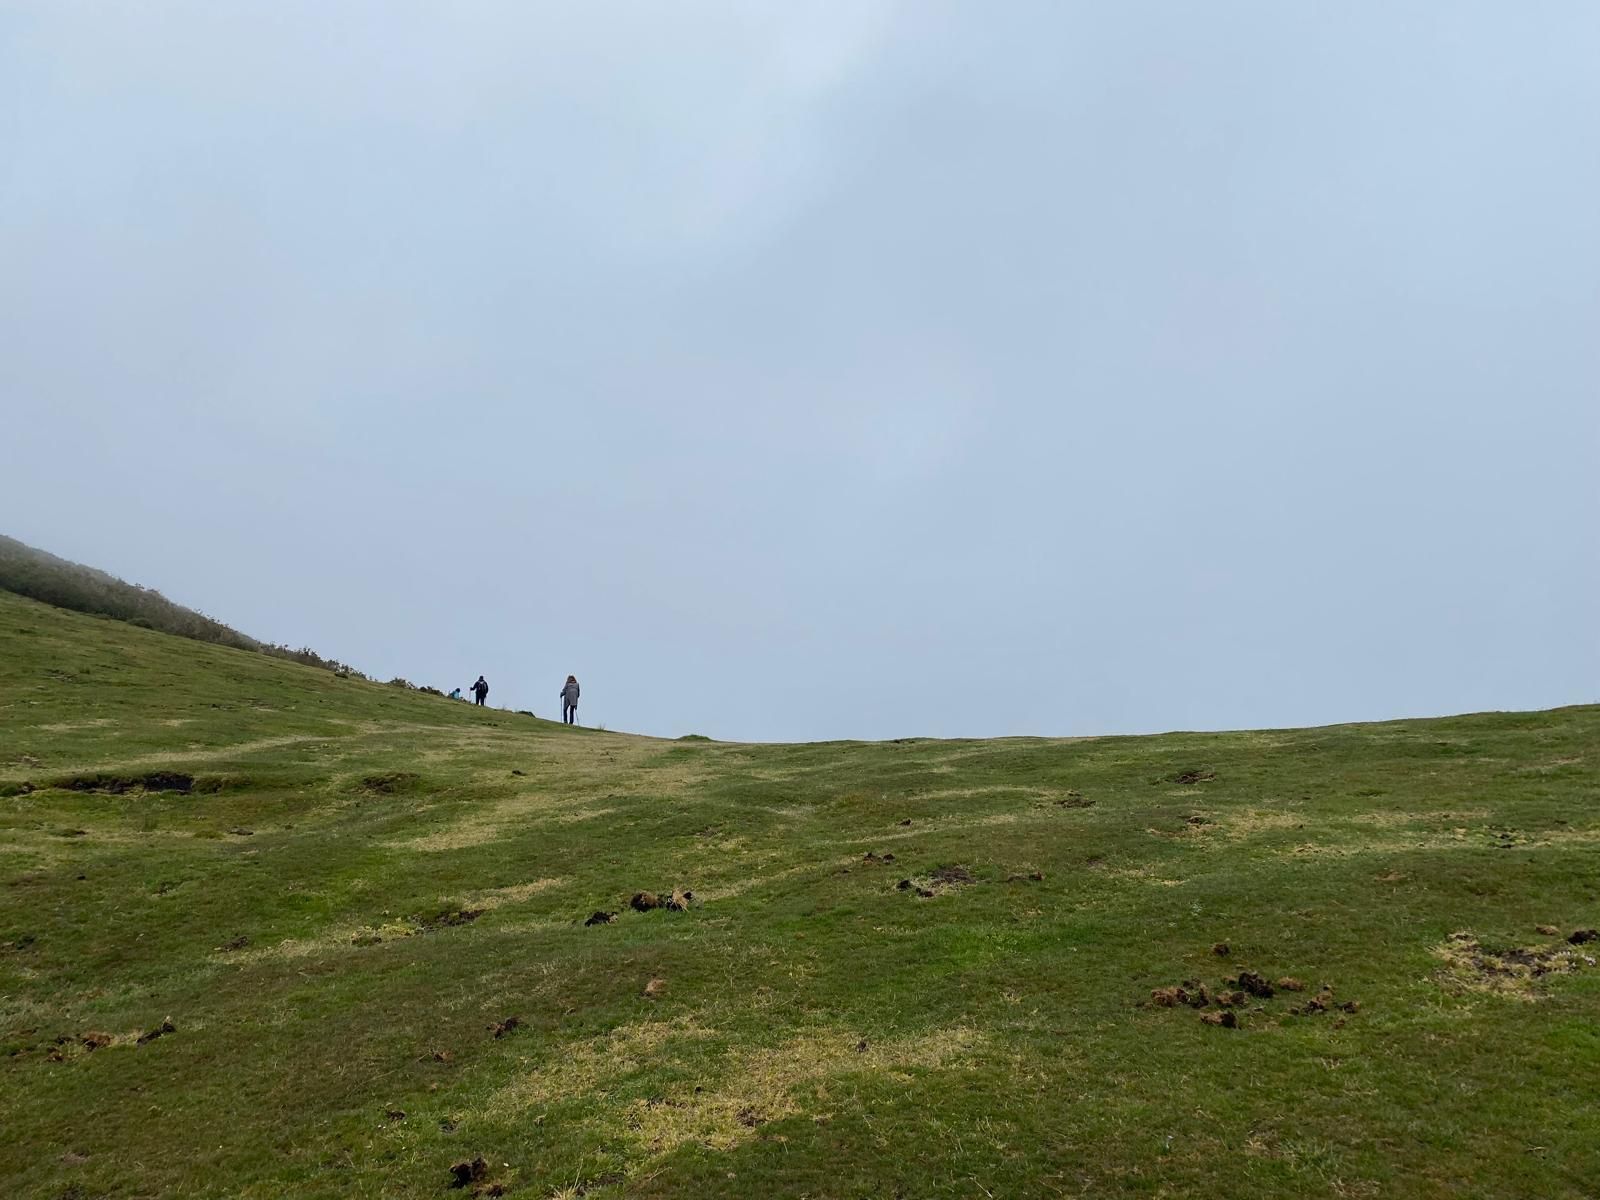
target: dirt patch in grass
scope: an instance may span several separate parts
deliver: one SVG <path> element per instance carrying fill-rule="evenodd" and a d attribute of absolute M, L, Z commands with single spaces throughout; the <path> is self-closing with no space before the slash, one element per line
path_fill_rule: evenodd
<path fill-rule="evenodd" d="M 948 864 L 939 867 L 927 874 L 901 879 L 896 885 L 896 890 L 913 893 L 919 898 L 926 899 L 950 893 L 979 881 L 965 865 Z"/>
<path fill-rule="evenodd" d="M 485 1159 L 480 1155 L 472 1159 L 460 1161 L 450 1166 L 451 1181 L 449 1186 L 454 1189 L 466 1188 L 470 1185 L 481 1182 L 487 1178 L 489 1167 Z"/>
<path fill-rule="evenodd" d="M 1221 817 L 1218 828 L 1223 835 L 1233 839 L 1246 839 L 1257 835 L 1301 828 L 1306 820 L 1303 814 L 1292 811 L 1264 809 L 1247 809 L 1239 811 L 1228 811 Z"/>
<path fill-rule="evenodd" d="M 483 908 L 451 908 L 447 907 L 431 915 L 413 917 L 412 921 L 419 932 L 429 932 L 440 929 L 470 924 L 483 915 L 487 910 Z"/>
<path fill-rule="evenodd" d="M 1157 782 L 1175 784 L 1182 786 L 1190 786 L 1213 781 L 1217 778 L 1215 770 L 1210 768 L 1200 767 L 1186 770 L 1170 774 L 1160 778 Z"/>
<path fill-rule="evenodd" d="M 1449 991 L 1493 995 L 1530 1001 L 1538 999 L 1544 994 L 1538 984 L 1547 976 L 1574 973 L 1596 965 L 1596 958 L 1570 942 L 1533 946 L 1519 946 L 1485 942 L 1469 931 L 1460 931 L 1452 934 L 1432 952 L 1443 964 L 1438 976 L 1440 981 Z"/>
<path fill-rule="evenodd" d="M 1232 977 L 1224 981 L 1252 996 L 1265 999 L 1270 998 L 1274 995 L 1273 985 L 1257 972 L 1251 971 L 1241 971 L 1236 977 Z"/>
<path fill-rule="evenodd" d="M 522 903 L 548 890 L 562 885 L 566 880 L 558 877 L 551 877 L 469 893 L 463 900 L 462 907 L 490 911 L 514 904 Z"/>
<path fill-rule="evenodd" d="M 189 793 L 194 789 L 194 777 L 187 773 L 172 771 L 155 771 L 142 774 L 122 776 L 100 773 L 68 777 L 57 782 L 55 786 L 65 790 L 100 794 L 121 795 L 131 791 L 166 791 Z"/>
<path fill-rule="evenodd" d="M 393 795 L 411 793 L 421 790 L 421 776 L 416 773 L 401 771 L 369 775 L 362 778 L 359 784 L 360 789 L 365 792 L 378 795 Z"/>
<path fill-rule="evenodd" d="M 146 1045 L 168 1034 L 176 1032 L 176 1028 L 170 1018 L 163 1021 L 160 1026 L 155 1027 L 138 1036 L 135 1043 L 141 1046 Z"/>
<path fill-rule="evenodd" d="M 498 1041 L 521 1027 L 522 1023 L 518 1016 L 512 1015 L 498 1022 L 494 1023 L 488 1027 L 493 1037 Z"/>

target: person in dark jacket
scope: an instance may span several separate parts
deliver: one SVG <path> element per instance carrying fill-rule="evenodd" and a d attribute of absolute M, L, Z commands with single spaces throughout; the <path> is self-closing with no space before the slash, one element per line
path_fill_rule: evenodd
<path fill-rule="evenodd" d="M 476 705 L 481 706 L 485 704 L 486 698 L 489 690 L 489 686 L 484 678 L 481 674 L 472 687 L 475 698 Z"/>
<path fill-rule="evenodd" d="M 562 701 L 563 711 L 563 721 L 567 724 L 574 724 L 576 711 L 580 693 L 580 688 L 575 676 L 569 675 L 559 694 Z"/>

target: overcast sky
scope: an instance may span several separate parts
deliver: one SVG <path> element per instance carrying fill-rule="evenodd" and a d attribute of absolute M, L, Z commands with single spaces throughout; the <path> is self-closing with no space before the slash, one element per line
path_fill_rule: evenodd
<path fill-rule="evenodd" d="M 582 720 L 616 729 L 769 740 L 1280 726 L 1600 700 L 1600 4 L 1535 2 L 795 3 L 11 3 L 0 6 L 0 396 L 5 470 L 1 532 L 146 584 L 249 632 L 448 689 L 486 673 L 493 703 L 555 715 L 566 674 L 583 681 Z"/>

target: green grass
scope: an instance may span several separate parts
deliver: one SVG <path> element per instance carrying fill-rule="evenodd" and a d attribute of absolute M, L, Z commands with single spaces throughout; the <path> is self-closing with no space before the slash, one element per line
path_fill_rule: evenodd
<path fill-rule="evenodd" d="M 50 1197 L 444 1197 L 453 1162 L 484 1156 L 488 1182 L 525 1197 L 1592 1196 L 1600 1176 L 1600 974 L 1560 934 L 1600 923 L 1600 708 L 1227 735 L 764 746 L 635 738 L 485 710 L 0 596 L 0 1195 Z M 1150 1002 L 1151 989 L 1247 969 L 1306 980 L 1309 991 L 1250 1002 L 1231 1031 Z M 142 778 L 156 771 L 192 775 L 192 791 L 83 792 L 73 781 Z M 694 891 L 688 911 L 630 911 L 634 891 Z M 1506 950 L 1556 949 L 1558 970 L 1529 979 Z M 1323 983 L 1360 1011 L 1293 1015 Z M 937 883 L 950 866 L 968 868 L 972 884 Z M 488 1027 L 514 1014 L 521 1026 L 497 1040 Z M 1502 956 L 1466 953 L 1462 930 Z M 174 1032 L 133 1044 L 168 1017 Z"/>

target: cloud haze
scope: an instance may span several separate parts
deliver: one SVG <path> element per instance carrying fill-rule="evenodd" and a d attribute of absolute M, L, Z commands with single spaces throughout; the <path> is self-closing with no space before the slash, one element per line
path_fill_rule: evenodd
<path fill-rule="evenodd" d="M 567 672 L 584 681 L 583 720 L 654 733 L 773 739 L 1111 731 L 1280 725 L 1593 701 L 1600 670 L 1600 471 L 1600 9 L 1589 3 L 1134 4 L 276 3 L 267 5 L 17 3 L 0 12 L 0 408 L 6 439 L 5 533 L 161 589 L 246 631 L 445 688 L 487 674 L 494 702 L 553 714 Z"/>

